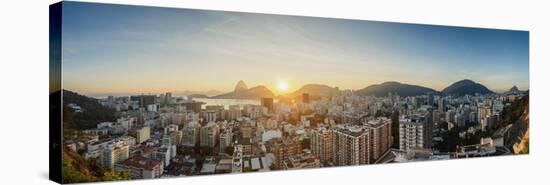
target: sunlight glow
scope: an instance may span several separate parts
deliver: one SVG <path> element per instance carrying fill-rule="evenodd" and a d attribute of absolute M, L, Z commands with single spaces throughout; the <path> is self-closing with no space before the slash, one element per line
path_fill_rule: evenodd
<path fill-rule="evenodd" d="M 279 82 L 278 87 L 279 90 L 282 91 L 286 91 L 288 88 L 288 83 L 284 82 Z"/>

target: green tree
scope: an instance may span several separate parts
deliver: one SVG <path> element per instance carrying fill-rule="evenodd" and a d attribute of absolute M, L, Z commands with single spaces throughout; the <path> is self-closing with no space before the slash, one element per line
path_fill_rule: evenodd
<path fill-rule="evenodd" d="M 523 149 L 523 150 L 519 152 L 522 154 L 529 154 L 529 140 L 527 139 L 528 140 L 524 140 L 522 141 Z"/>
<path fill-rule="evenodd" d="M 67 161 L 63 161 L 62 166 L 62 173 L 63 183 L 74 183 L 89 182 L 95 180 L 91 177 L 87 176 L 84 174 L 74 169 L 72 164 L 71 163 Z"/>
<path fill-rule="evenodd" d="M 119 172 L 114 171 L 110 170 L 112 171 L 105 172 L 102 178 L 100 179 L 103 181 L 108 181 L 125 180 L 130 180 L 131 178 L 130 172 L 129 171 L 125 171 Z"/>

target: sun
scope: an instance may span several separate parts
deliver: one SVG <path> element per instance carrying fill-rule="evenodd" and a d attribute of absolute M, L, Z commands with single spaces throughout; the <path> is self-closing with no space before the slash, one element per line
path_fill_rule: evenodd
<path fill-rule="evenodd" d="M 279 82 L 278 85 L 278 89 L 283 92 L 287 90 L 288 88 L 288 83 L 284 82 Z"/>

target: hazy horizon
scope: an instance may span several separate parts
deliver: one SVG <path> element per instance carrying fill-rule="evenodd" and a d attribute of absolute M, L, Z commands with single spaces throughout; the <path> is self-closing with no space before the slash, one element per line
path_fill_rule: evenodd
<path fill-rule="evenodd" d="M 110 92 L 92 93 L 82 92 L 71 89 L 64 88 L 62 89 L 78 92 L 76 93 L 82 94 L 93 97 L 105 97 L 110 95 L 117 96 L 145 95 L 155 95 L 167 93 L 172 93 L 174 96 L 184 94 L 201 94 L 209 96 L 216 95 L 220 95 L 226 93 L 233 92 L 234 89 L 224 91 L 215 89 L 203 90 L 169 90 L 165 91 L 145 92 L 147 91 L 139 92 Z M 304 84 L 297 87 L 297 88 L 281 94 L 277 93 L 276 88 L 271 88 L 266 86 L 269 90 L 273 91 L 276 95 L 280 95 L 289 94 L 294 92 L 305 85 L 310 85 L 316 83 L 311 83 L 307 84 Z M 510 86 L 510 88 L 504 89 L 488 89 L 496 93 L 501 93 L 509 91 L 513 86 Z M 247 85 L 249 89 L 256 86 L 260 86 L 261 84 L 249 86 Z M 341 90 L 360 90 L 358 89 L 343 89 L 338 87 Z M 521 91 L 530 90 L 528 89 L 523 89 L 518 87 Z M 332 86 L 325 84 L 319 84 L 322 85 L 326 85 L 332 87 L 336 87 L 338 86 Z M 442 89 L 433 89 L 437 91 L 442 91 Z M 411 85 L 418 85 L 414 84 L 404 83 Z M 470 79 L 462 79 L 465 80 L 472 80 Z M 380 85 L 385 82 L 381 82 Z M 391 81 L 385 81 L 388 82 L 393 82 Z M 373 85 L 378 85 L 376 84 L 370 84 Z M 369 86 L 365 86 L 364 88 Z M 398 82 L 401 83 L 403 82 Z M 432 87 L 427 87 L 430 88 Z"/>
<path fill-rule="evenodd" d="M 223 92 L 232 91 L 239 80 L 244 80 L 248 87 L 264 85 L 277 94 L 290 93 L 307 84 L 322 84 L 343 89 L 359 89 L 375 84 L 392 81 L 428 87 L 439 91 L 458 80 L 469 79 L 482 84 L 494 91 L 504 91 L 515 85 L 524 90 L 529 89 L 529 32 L 518 31 L 379 22 L 339 19 L 213 11 L 202 10 L 96 4 L 65 2 L 63 12 L 75 16 L 64 16 L 62 32 L 63 88 L 88 95 L 101 94 L 141 94 L 183 91 L 202 91 L 217 90 Z M 284 90 L 277 87 L 285 84 Z"/>

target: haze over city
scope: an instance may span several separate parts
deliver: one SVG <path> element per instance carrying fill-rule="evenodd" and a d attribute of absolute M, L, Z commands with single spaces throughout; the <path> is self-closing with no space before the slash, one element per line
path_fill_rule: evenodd
<path fill-rule="evenodd" d="M 223 92 L 231 91 L 238 80 L 245 80 L 250 86 L 265 85 L 279 95 L 291 92 L 306 84 L 323 84 L 344 89 L 360 89 L 370 85 L 391 81 L 420 85 L 439 90 L 460 79 L 470 79 L 483 84 L 493 91 L 504 91 L 515 85 L 524 90 L 529 88 L 528 62 L 529 58 L 528 32 L 520 31 L 442 27 L 427 25 L 389 23 L 351 20 L 257 14 L 180 9 L 87 4 L 75 6 L 68 4 L 63 13 L 75 16 L 63 16 L 63 88 L 91 95 L 104 94 L 132 94 L 183 91 L 187 90 L 198 91 L 217 90 Z M 286 84 L 284 90 L 280 89 L 281 84 Z"/>

